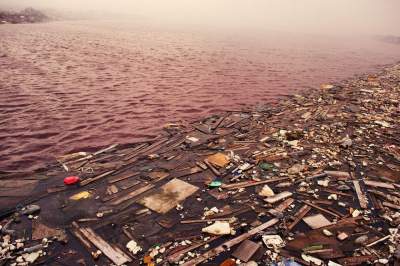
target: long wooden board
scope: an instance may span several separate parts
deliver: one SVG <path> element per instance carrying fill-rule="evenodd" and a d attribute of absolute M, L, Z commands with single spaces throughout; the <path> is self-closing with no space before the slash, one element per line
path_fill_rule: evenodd
<path fill-rule="evenodd" d="M 368 200 L 366 196 L 363 192 L 360 185 L 360 181 L 358 180 L 353 180 L 353 184 L 358 197 L 360 206 L 362 209 L 366 209 L 368 206 Z"/>
<path fill-rule="evenodd" d="M 220 245 L 215 248 L 208 251 L 202 254 L 196 258 L 185 263 L 181 266 L 192 266 L 197 265 L 206 260 L 219 254 L 236 245 L 258 233 L 261 231 L 266 229 L 276 224 L 279 220 L 278 218 L 273 218 L 267 222 L 260 225 L 260 226 L 256 227 L 245 233 Z"/>
<path fill-rule="evenodd" d="M 119 197 L 115 199 L 110 202 L 111 205 L 117 205 L 123 202 L 133 198 L 153 188 L 155 186 L 151 184 L 149 184 L 145 186 L 138 189 L 136 189 L 129 193 L 125 195 Z"/>
<path fill-rule="evenodd" d="M 131 261 L 130 257 L 117 247 L 116 246 L 112 246 L 109 244 L 102 238 L 98 235 L 90 228 L 80 228 L 80 232 L 94 245 L 106 255 L 114 264 L 118 265 L 122 265 L 126 263 Z"/>

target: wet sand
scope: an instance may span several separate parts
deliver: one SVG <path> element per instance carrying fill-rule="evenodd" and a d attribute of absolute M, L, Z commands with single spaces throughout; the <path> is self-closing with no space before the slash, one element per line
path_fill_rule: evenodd
<path fill-rule="evenodd" d="M 183 120 L 193 120 L 206 115 L 228 110 L 235 110 L 260 103 L 273 102 L 285 95 L 291 94 L 304 88 L 370 71 L 398 60 L 400 53 L 399 46 L 362 39 L 357 40 L 272 33 L 263 35 L 210 32 L 199 29 L 195 31 L 147 25 L 105 21 L 101 22 L 74 21 L 27 25 L 0 25 L 0 62 L 0 167 L 1 171 L 32 170 L 60 155 L 80 150 L 94 150 L 111 143 L 127 143 L 155 137 L 165 123 Z"/>

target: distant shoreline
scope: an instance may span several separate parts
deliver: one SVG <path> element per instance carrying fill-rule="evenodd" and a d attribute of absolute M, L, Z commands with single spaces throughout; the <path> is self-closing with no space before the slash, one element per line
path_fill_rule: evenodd
<path fill-rule="evenodd" d="M 8 11 L 0 10 L 0 24 L 20 24 L 33 23 L 37 23 L 44 22 L 49 20 L 49 17 L 42 12 L 33 8 L 27 8 L 18 12 L 12 11 Z"/>

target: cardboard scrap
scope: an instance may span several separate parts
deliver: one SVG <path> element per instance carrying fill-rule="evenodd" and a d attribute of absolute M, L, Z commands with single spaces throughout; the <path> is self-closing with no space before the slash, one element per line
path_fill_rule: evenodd
<path fill-rule="evenodd" d="M 64 233 L 64 231 L 60 229 L 52 228 L 45 225 L 37 220 L 33 220 L 32 223 L 32 240 L 40 240 L 44 238 L 59 237 L 63 235 Z"/>
<path fill-rule="evenodd" d="M 222 153 L 217 153 L 213 155 L 207 157 L 207 161 L 214 165 L 223 168 L 221 167 L 225 167 L 229 164 L 230 160 L 228 156 Z"/>
<path fill-rule="evenodd" d="M 285 192 L 282 192 L 273 196 L 265 198 L 264 201 L 268 202 L 266 203 L 271 203 L 271 204 L 287 198 L 293 195 L 292 194 L 292 193 L 288 191 L 283 191 Z"/>
<path fill-rule="evenodd" d="M 303 219 L 304 222 L 313 229 L 317 229 L 323 227 L 331 225 L 332 223 L 321 214 L 315 214 L 317 215 L 313 215 L 305 217 Z"/>
<path fill-rule="evenodd" d="M 139 203 L 145 206 L 150 209 L 159 213 L 166 213 L 170 210 L 174 208 L 177 204 L 181 202 L 194 193 L 198 190 L 198 187 L 190 184 L 186 182 L 175 178 L 159 188 L 157 192 L 144 198 L 140 200 L 139 199 Z"/>
<path fill-rule="evenodd" d="M 260 247 L 260 244 L 254 242 L 249 240 L 246 240 L 242 242 L 232 254 L 232 256 L 242 261 L 247 262 L 251 259 L 251 258 L 257 251 Z"/>

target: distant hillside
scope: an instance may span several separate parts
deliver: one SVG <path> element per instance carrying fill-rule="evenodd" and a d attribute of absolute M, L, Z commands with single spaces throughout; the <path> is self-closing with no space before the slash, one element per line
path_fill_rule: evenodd
<path fill-rule="evenodd" d="M 399 44 L 400 46 L 400 36 L 388 35 L 382 36 L 382 35 L 380 36 L 376 36 L 376 40 L 377 39 L 381 41 L 394 44 Z"/>
<path fill-rule="evenodd" d="M 8 11 L 4 11 L 0 10 L 0 24 L 13 23 L 11 24 L 26 23 L 32 23 L 43 22 L 49 20 L 49 18 L 42 12 L 38 10 L 31 8 L 26 8 L 19 12 Z"/>

